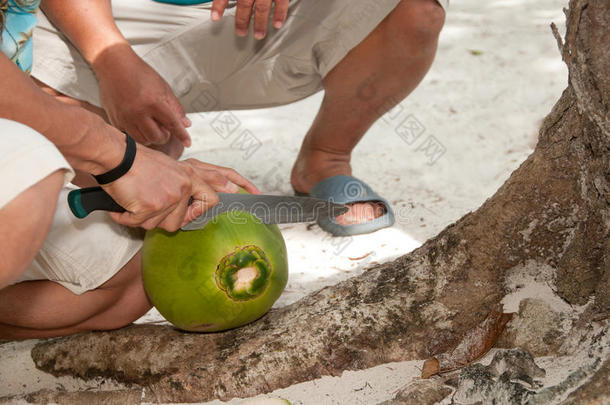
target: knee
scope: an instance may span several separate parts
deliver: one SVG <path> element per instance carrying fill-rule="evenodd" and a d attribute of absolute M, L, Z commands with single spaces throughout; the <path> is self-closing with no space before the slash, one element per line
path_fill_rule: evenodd
<path fill-rule="evenodd" d="M 80 329 L 85 330 L 116 330 L 130 325 L 146 314 L 152 308 L 152 304 L 149 302 L 147 297 L 135 293 L 130 295 L 119 298 L 114 305 L 100 313 L 95 315 L 80 325 Z"/>
<path fill-rule="evenodd" d="M 143 303 L 139 307 L 124 311 L 112 311 L 111 315 L 102 321 L 87 329 L 98 330 L 114 330 L 129 326 L 146 314 L 153 306 L 147 303 Z"/>
<path fill-rule="evenodd" d="M 153 307 L 144 289 L 139 264 L 141 259 L 138 253 L 124 268 L 106 283 L 100 287 L 100 293 L 109 305 L 100 313 L 86 321 L 84 325 L 87 329 L 104 330 L 112 330 L 121 328 L 130 325 L 148 312 Z"/>
<path fill-rule="evenodd" d="M 445 11 L 436 0 L 402 0 L 395 10 L 396 14 L 395 19 L 398 37 L 423 48 L 431 46 L 435 47 L 440 33 L 444 24 L 445 18 Z"/>
<path fill-rule="evenodd" d="M 64 172 L 59 169 L 24 191 L 5 206 L 0 209 L 0 255 L 3 259 L 0 265 L 0 290 L 18 278 L 31 262 L 42 245 L 51 225 L 58 197 L 64 181 Z"/>

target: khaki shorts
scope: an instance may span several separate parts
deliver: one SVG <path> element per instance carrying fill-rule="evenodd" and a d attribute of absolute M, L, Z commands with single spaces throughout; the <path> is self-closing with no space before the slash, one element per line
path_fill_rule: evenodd
<path fill-rule="evenodd" d="M 163 76 L 179 98 L 187 112 L 258 108 L 290 103 L 322 90 L 322 79 L 394 9 L 401 0 L 291 0 L 288 20 L 280 30 L 269 27 L 268 36 L 262 41 L 255 40 L 252 34 L 244 38 L 236 37 L 234 30 L 234 8 L 228 9 L 222 21 L 214 23 L 210 19 L 210 5 L 179 6 L 146 0 L 113 0 L 112 5 L 117 25 L 139 55 Z M 94 74 L 77 51 L 41 14 L 39 25 L 34 34 L 35 58 L 33 76 L 64 94 L 100 106 L 99 90 Z M 449 0 L 438 0 L 445 8 Z"/>
<path fill-rule="evenodd" d="M 77 219 L 71 214 L 67 202 L 67 193 L 76 187 L 67 183 L 73 178 L 74 172 L 63 156 L 49 140 L 29 127 L 8 120 L 0 119 L 0 205 L 0 209 L 28 188 L 42 180 L 57 170 L 66 171 L 65 186 L 60 194 L 52 224 L 42 247 L 33 261 L 14 283 L 31 280 L 49 280 L 57 282 L 77 295 L 98 287 L 118 272 L 137 252 L 141 246 L 141 231 L 132 230 L 114 223 L 105 213 L 95 213 L 82 220 Z"/>

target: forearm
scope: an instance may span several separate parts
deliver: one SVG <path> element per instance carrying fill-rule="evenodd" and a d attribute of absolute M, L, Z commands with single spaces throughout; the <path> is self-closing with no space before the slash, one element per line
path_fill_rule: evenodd
<path fill-rule="evenodd" d="M 7 57 L 0 53 L 0 117 L 22 123 L 36 130 L 53 142 L 74 168 L 93 174 L 103 173 L 116 166 L 121 160 L 125 147 L 124 136 L 117 130 L 106 124 L 100 117 L 81 108 L 64 104 L 59 102 L 39 89 L 32 80 L 16 67 Z"/>
<path fill-rule="evenodd" d="M 95 69 L 97 64 L 101 62 L 101 55 L 119 50 L 131 52 L 131 48 L 114 22 L 110 0 L 76 0 L 70 1 L 69 6 L 65 0 L 43 0 L 41 6 L 42 10 L 52 23 L 62 31 L 79 51 L 87 62 Z"/>
<path fill-rule="evenodd" d="M 130 133 L 137 141 L 145 145 L 167 145 L 171 136 L 187 147 L 191 145 L 190 136 L 186 129 L 191 125 L 178 98 L 174 95 L 170 86 L 156 71 L 137 55 L 115 25 L 109 0 L 43 0 L 42 5 L 46 15 L 70 40 L 83 56 L 95 73 L 100 88 L 100 99 L 111 124 Z"/>

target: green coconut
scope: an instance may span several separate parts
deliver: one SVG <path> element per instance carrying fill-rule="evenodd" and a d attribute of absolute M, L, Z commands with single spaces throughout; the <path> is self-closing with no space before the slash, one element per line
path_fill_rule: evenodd
<path fill-rule="evenodd" d="M 171 233 L 158 229 L 147 232 L 142 253 L 143 260 L 142 264 L 144 285 L 151 302 L 166 319 L 179 329 L 200 332 L 220 331 L 245 325 L 263 316 L 280 296 L 286 285 L 288 277 L 288 266 L 285 242 L 277 225 L 264 225 L 250 213 L 233 211 L 219 215 L 203 229 L 194 231 L 180 231 Z"/>

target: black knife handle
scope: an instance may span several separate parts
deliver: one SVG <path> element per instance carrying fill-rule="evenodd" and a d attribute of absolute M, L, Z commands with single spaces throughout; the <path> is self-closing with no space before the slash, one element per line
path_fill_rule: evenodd
<path fill-rule="evenodd" d="M 73 214 L 78 218 L 84 218 L 94 211 L 101 210 L 121 213 L 127 211 L 114 200 L 114 199 L 100 187 L 91 187 L 71 191 L 68 195 L 68 200 L 69 206 Z"/>

